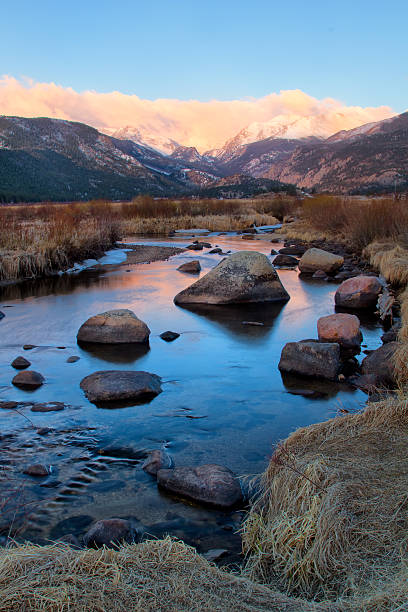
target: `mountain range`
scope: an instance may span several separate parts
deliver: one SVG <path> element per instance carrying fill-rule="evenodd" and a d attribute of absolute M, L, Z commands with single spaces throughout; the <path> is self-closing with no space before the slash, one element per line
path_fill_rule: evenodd
<path fill-rule="evenodd" d="M 212 197 L 243 197 L 271 191 L 290 190 L 290 184 L 304 189 L 334 193 L 366 193 L 408 188 L 408 112 L 323 138 L 324 128 L 304 122 L 280 123 L 277 118 L 262 124 L 255 123 L 243 129 L 220 148 L 202 154 L 194 147 L 188 147 L 167 138 L 128 126 L 107 135 L 85 124 L 55 119 L 0 116 L 0 201 L 69 200 L 100 198 L 127 199 L 141 193 L 149 193 L 154 196 L 169 196 L 195 194 Z"/>

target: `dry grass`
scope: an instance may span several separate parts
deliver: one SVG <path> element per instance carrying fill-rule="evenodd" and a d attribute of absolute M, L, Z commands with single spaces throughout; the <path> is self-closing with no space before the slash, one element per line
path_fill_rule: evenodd
<path fill-rule="evenodd" d="M 146 612 L 150 611 L 177 612 L 200 612 L 204 610 L 225 612 L 276 611 L 294 612 L 328 610 L 325 607 L 290 598 L 280 593 L 274 593 L 267 588 L 218 569 L 183 543 L 167 538 L 160 541 L 151 540 L 141 544 L 123 546 L 118 551 L 106 549 L 77 551 L 61 543 L 48 546 L 26 545 L 0 551 L 0 611 L 9 612 L 33 611 L 60 612 Z"/>
<path fill-rule="evenodd" d="M 214 231 L 241 230 L 253 223 L 261 225 L 278 223 L 278 219 L 270 213 L 274 201 L 266 200 L 156 200 L 144 195 L 131 202 L 118 203 L 106 202 L 75 203 L 63 205 L 53 204 L 0 207 L 0 281 L 45 276 L 70 267 L 77 261 L 100 255 L 121 237 L 133 234 L 168 234 L 170 230 L 199 226 Z"/>
<path fill-rule="evenodd" d="M 336 601 L 339 609 L 366 610 L 388 610 L 408 602 L 407 541 L 408 515 L 408 415 L 407 398 L 402 396 L 369 405 L 364 412 L 336 418 L 295 431 L 272 459 L 262 481 L 262 496 L 254 503 L 244 527 L 243 542 L 248 558 L 246 574 L 253 580 L 280 586 L 282 590 L 301 596 Z M 380 604 L 366 604 L 377 600 Z"/>
<path fill-rule="evenodd" d="M 408 233 L 408 209 L 406 202 L 387 198 L 377 198 L 365 199 L 349 197 L 340 197 L 325 195 L 320 195 L 304 200 L 299 211 L 300 220 L 293 224 L 285 224 L 281 231 L 289 238 L 310 241 L 322 238 L 346 242 L 351 245 L 357 250 L 361 250 L 374 241 L 390 239 L 399 241 L 404 240 Z"/>

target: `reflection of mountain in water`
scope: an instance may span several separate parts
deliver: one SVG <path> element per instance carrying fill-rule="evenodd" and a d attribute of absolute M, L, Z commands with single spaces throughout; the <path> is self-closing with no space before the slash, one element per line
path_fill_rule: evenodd
<path fill-rule="evenodd" d="M 285 304 L 283 303 L 270 303 L 266 302 L 261 304 L 213 305 L 202 304 L 186 305 L 179 306 L 193 313 L 205 317 L 211 321 L 216 323 L 232 334 L 244 338 L 253 340 L 266 338 L 270 333 L 273 325 Z M 263 325 L 253 325 L 243 324 L 243 322 L 254 322 L 263 323 Z"/>

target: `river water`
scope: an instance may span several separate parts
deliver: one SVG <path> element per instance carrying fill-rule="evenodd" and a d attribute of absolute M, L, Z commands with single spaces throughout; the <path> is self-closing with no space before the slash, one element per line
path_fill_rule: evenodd
<path fill-rule="evenodd" d="M 115 517 L 130 518 L 138 528 L 158 538 L 166 533 L 182 538 L 202 551 L 215 547 L 229 550 L 224 562 L 236 562 L 241 542 L 237 533 L 243 513 L 212 510 L 178 500 L 158 491 L 155 480 L 143 472 L 141 465 L 148 451 L 164 447 L 178 466 L 223 463 L 241 477 L 255 475 L 265 470 L 275 444 L 297 428 L 335 416 L 338 408 L 357 409 L 365 403 L 366 395 L 345 385 L 281 377 L 277 365 L 285 342 L 316 337 L 317 318 L 334 312 L 335 284 L 301 279 L 295 270 L 279 270 L 279 277 L 292 298 L 287 304 L 189 309 L 174 306 L 173 296 L 198 278 L 175 270 L 188 259 L 200 259 L 203 275 L 222 258 L 207 251 L 185 252 L 164 262 L 132 265 L 120 263 L 127 257 L 123 249 L 107 255 L 102 264 L 82 272 L 1 288 L 0 309 L 7 315 L 0 323 L 0 400 L 63 402 L 70 405 L 61 412 L 35 413 L 26 408 L 0 411 L 1 454 L 3 510 L 0 514 L 0 529 L 7 530 L 14 513 L 13 529 L 19 527 L 19 536 L 42 542 L 70 533 L 81 536 L 94 519 Z M 78 385 L 83 377 L 96 370 L 135 369 L 156 373 L 163 378 L 163 393 L 148 404 L 118 409 L 99 409 L 87 401 Z M 90 352 L 76 345 L 76 331 L 89 316 L 114 308 L 131 308 L 151 329 L 149 350 L 124 347 L 102 347 Z M 47 383 L 34 392 L 19 391 L 10 382 L 16 372 L 9 363 L 21 353 L 32 362 L 32 369 L 42 373 Z M 256 250 L 269 255 L 271 247 L 280 248 L 266 236 L 259 240 L 243 241 L 240 236 L 232 235 L 211 235 L 205 239 L 225 250 Z M 382 330 L 375 319 L 362 320 L 363 342 L 369 350 L 379 347 Z M 52 467 L 52 475 L 44 482 L 22 474 L 25 465 L 38 462 Z M 136 243 L 185 247 L 192 239 L 180 236 L 161 240 L 145 238 Z M 169 329 L 182 335 L 172 343 L 165 343 L 158 335 Z M 37 427 L 51 427 L 49 434 L 37 434 Z M 259 321 L 263 326 L 242 325 L 242 321 Z M 77 363 L 67 363 L 68 356 L 79 355 Z M 316 390 L 314 398 L 297 394 Z M 37 345 L 32 350 L 23 351 L 23 344 Z"/>

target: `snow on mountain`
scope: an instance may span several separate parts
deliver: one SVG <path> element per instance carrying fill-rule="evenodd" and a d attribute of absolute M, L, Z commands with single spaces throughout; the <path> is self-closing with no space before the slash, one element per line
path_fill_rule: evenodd
<path fill-rule="evenodd" d="M 169 155 L 179 148 L 180 144 L 173 140 L 165 136 L 162 136 L 149 129 L 142 126 L 137 127 L 131 126 L 126 126 L 119 129 L 109 129 L 105 130 L 112 137 L 123 140 L 131 140 L 136 143 L 146 147 L 146 146 L 166 155 Z"/>

